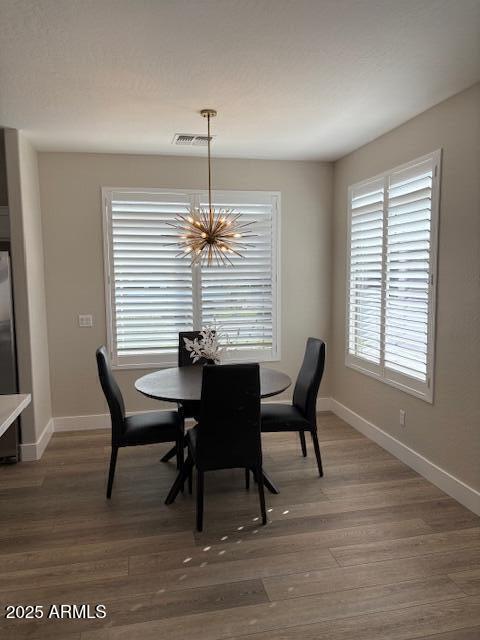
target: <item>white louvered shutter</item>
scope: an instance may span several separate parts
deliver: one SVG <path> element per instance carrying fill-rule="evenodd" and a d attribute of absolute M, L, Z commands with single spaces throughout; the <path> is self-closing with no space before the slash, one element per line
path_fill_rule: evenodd
<path fill-rule="evenodd" d="M 428 401 L 433 399 L 433 372 L 435 297 L 434 277 L 437 245 L 439 196 L 440 150 L 390 171 L 374 179 L 349 187 L 349 266 L 346 364 L 369 374 Z"/>
<path fill-rule="evenodd" d="M 219 266 L 201 267 L 201 293 L 202 325 L 217 323 L 230 339 L 229 355 L 231 359 L 252 360 L 271 359 L 276 353 L 276 326 L 275 309 L 276 269 L 275 218 L 276 198 L 258 195 L 246 203 L 246 196 L 217 192 L 214 197 L 214 207 L 233 209 L 240 214 L 241 223 L 253 223 L 248 228 L 253 236 L 244 240 L 249 246 L 241 250 L 243 257 L 227 254 L 234 266 Z M 202 206 L 208 206 L 204 198 L 200 201 Z"/>
<path fill-rule="evenodd" d="M 108 341 L 113 363 L 118 367 L 145 366 L 177 363 L 178 332 L 192 329 L 199 330 L 207 324 L 218 323 L 229 336 L 231 342 L 225 360 L 265 361 L 278 357 L 277 270 L 279 195 L 265 192 L 217 192 L 216 206 L 236 209 L 244 222 L 253 222 L 252 233 L 242 257 L 231 256 L 234 267 L 191 266 L 190 259 L 179 255 L 178 231 L 170 225 L 178 214 L 185 214 L 191 205 L 206 204 L 204 195 L 200 192 L 183 191 L 103 189 L 105 210 L 104 222 Z"/>
<path fill-rule="evenodd" d="M 111 227 L 110 276 L 113 280 L 110 288 L 112 300 L 114 350 L 117 364 L 175 361 L 178 344 L 178 332 L 193 329 L 192 273 L 189 259 L 177 257 L 179 250 L 175 244 L 177 233 L 168 223 L 173 221 L 177 213 L 185 213 L 190 204 L 188 195 L 175 193 L 141 194 L 114 192 L 110 195 Z"/>
<path fill-rule="evenodd" d="M 359 358 L 375 365 L 380 365 L 381 355 L 382 290 L 383 234 L 384 182 L 382 178 L 350 189 L 350 256 L 348 294 L 348 353 L 355 358 Z"/>
<path fill-rule="evenodd" d="M 429 319 L 431 312 L 430 279 L 432 254 L 431 248 L 432 194 L 433 162 L 429 159 L 418 164 L 393 173 L 389 178 L 387 224 L 386 312 L 385 321 L 385 367 L 423 382 L 427 382 L 428 358 Z"/>

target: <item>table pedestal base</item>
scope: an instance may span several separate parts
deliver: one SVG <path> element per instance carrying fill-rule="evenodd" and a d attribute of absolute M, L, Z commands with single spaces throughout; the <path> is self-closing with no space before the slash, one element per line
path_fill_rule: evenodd
<path fill-rule="evenodd" d="M 167 462 L 171 459 L 176 456 L 177 450 L 176 445 L 174 445 L 161 459 L 162 462 Z"/>
<path fill-rule="evenodd" d="M 193 461 L 188 457 L 182 468 L 179 472 L 169 492 L 165 501 L 166 506 L 172 504 L 180 491 L 184 488 L 185 481 L 189 480 L 191 472 L 193 468 Z M 279 494 L 279 491 L 273 482 L 262 468 L 262 475 L 264 486 L 273 494 Z M 166 456 L 170 454 L 170 450 L 166 455 Z"/>
<path fill-rule="evenodd" d="M 263 468 L 262 471 L 263 481 L 266 488 L 273 494 L 278 494 L 280 493 L 278 489 L 271 479 L 265 471 Z"/>

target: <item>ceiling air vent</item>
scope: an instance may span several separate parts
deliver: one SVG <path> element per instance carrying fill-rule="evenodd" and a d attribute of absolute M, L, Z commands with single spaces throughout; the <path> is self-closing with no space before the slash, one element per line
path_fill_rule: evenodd
<path fill-rule="evenodd" d="M 192 134 L 176 133 L 173 139 L 172 144 L 176 145 L 185 146 L 207 146 L 208 142 L 208 136 L 204 135 L 196 134 Z M 212 141 L 213 137 L 211 135 L 210 140 Z"/>

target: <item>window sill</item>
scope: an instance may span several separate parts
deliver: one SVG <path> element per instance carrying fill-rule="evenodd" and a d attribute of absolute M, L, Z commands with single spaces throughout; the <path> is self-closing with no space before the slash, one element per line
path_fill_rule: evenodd
<path fill-rule="evenodd" d="M 394 388 L 407 394 L 413 396 L 430 404 L 433 404 L 433 388 L 425 386 L 425 391 L 409 386 L 409 382 L 406 378 L 404 383 L 381 375 L 363 366 L 360 362 L 352 361 L 348 354 L 345 361 L 345 366 L 356 371 Z"/>
<path fill-rule="evenodd" d="M 178 366 L 178 362 L 175 355 L 174 359 L 168 362 L 148 363 L 112 363 L 112 370 L 120 371 L 137 370 L 159 370 Z M 279 363 L 281 359 L 279 354 L 275 354 L 270 357 L 254 358 L 250 357 L 242 358 L 233 357 L 222 360 L 221 364 L 237 364 L 249 362 L 257 362 L 260 364 Z"/>

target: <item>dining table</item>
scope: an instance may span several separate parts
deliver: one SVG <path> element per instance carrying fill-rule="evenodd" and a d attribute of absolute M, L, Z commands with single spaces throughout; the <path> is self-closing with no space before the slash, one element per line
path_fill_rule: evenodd
<path fill-rule="evenodd" d="M 200 401 L 201 397 L 203 366 L 199 365 L 175 367 L 165 368 L 145 375 L 136 380 L 135 387 L 142 394 L 150 398 L 162 401 L 178 403 Z M 279 394 L 286 390 L 291 384 L 291 380 L 288 375 L 278 370 L 267 367 L 260 366 L 260 398 L 268 398 Z M 181 471 L 168 495 L 166 502 L 171 504 L 183 485 Z M 280 492 L 266 472 L 262 469 L 264 485 L 272 493 L 278 494 Z M 176 454 L 174 448 L 161 460 L 165 460 Z"/>

